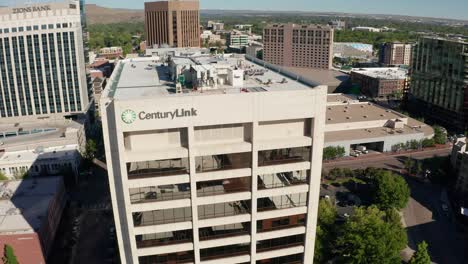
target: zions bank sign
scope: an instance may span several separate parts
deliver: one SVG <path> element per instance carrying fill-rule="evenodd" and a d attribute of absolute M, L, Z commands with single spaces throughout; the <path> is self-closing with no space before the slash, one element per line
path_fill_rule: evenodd
<path fill-rule="evenodd" d="M 163 112 L 148 112 L 142 111 L 138 113 L 132 110 L 127 110 L 122 113 L 121 118 L 123 122 L 127 124 L 131 124 L 137 120 L 137 119 L 142 120 L 149 120 L 168 119 L 173 120 L 178 118 L 189 117 L 194 117 L 198 116 L 198 112 L 195 108 L 187 109 L 177 109 L 173 111 Z"/>
<path fill-rule="evenodd" d="M 51 8 L 49 5 L 45 5 L 43 6 L 26 7 L 22 8 L 13 8 L 13 14 L 31 13 L 32 12 L 48 11 L 52 9 Z"/>

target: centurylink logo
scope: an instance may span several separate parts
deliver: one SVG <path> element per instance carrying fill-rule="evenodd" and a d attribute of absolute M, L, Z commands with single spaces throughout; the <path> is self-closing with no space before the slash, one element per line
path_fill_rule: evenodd
<path fill-rule="evenodd" d="M 137 117 L 136 113 L 132 110 L 127 110 L 123 112 L 121 116 L 123 122 L 127 124 L 131 124 L 135 121 Z"/>

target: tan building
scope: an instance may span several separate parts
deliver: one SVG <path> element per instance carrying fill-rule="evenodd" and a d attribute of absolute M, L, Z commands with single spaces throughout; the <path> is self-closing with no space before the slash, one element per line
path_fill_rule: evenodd
<path fill-rule="evenodd" d="M 334 29 L 328 26 L 311 25 L 281 24 L 279 25 L 269 25 L 264 30 L 264 60 L 273 64 L 291 67 L 311 68 L 328 69 L 332 67 L 333 51 Z"/>
<path fill-rule="evenodd" d="M 147 36 L 147 46 L 151 47 L 155 45 L 168 45 L 172 47 L 199 47 L 200 45 L 199 0 L 173 0 L 171 1 L 167 1 L 149 2 L 145 3 L 145 28 Z"/>
<path fill-rule="evenodd" d="M 412 52 L 413 44 L 395 43 L 386 43 L 382 45 L 380 52 L 380 63 L 387 65 L 410 65 L 412 57 Z"/>

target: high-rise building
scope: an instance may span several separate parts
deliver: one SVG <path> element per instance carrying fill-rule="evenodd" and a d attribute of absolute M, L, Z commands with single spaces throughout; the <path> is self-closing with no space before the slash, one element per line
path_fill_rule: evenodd
<path fill-rule="evenodd" d="M 409 106 L 414 108 L 418 113 L 423 113 L 426 118 L 446 127 L 458 130 L 463 132 L 468 130 L 468 43 L 463 41 L 438 38 L 422 37 L 415 47 L 412 66 L 410 91 L 413 101 Z"/>
<path fill-rule="evenodd" d="M 256 63 L 238 55 L 202 56 L 174 57 L 166 66 L 154 61 L 154 57 L 120 61 L 101 98 L 101 107 L 111 194 L 118 240 L 122 263 L 133 264 L 206 263 L 312 263 L 319 197 L 327 97 L 327 88 L 308 81 L 290 73 L 282 74 L 280 68 L 260 61 Z"/>
<path fill-rule="evenodd" d="M 264 30 L 264 60 L 270 63 L 283 66 L 292 67 L 314 68 L 321 69 L 328 69 L 332 68 L 334 31 L 330 26 L 309 25 L 282 24 L 280 25 L 269 25 Z"/>
<path fill-rule="evenodd" d="M 411 65 L 412 51 L 414 44 L 394 43 L 385 43 L 380 47 L 379 61 L 381 64 L 388 65 Z"/>
<path fill-rule="evenodd" d="M 200 47 L 200 30 L 199 7 L 199 0 L 172 0 L 168 1 L 149 2 L 145 3 L 145 27 L 148 47 L 158 46 L 181 47 Z"/>
<path fill-rule="evenodd" d="M 0 8 L 0 119 L 12 118 L 16 120 L 20 117 L 30 118 L 71 115 L 84 112 L 88 105 L 88 86 L 86 76 L 80 1 L 76 0 L 54 2 L 21 6 Z"/>

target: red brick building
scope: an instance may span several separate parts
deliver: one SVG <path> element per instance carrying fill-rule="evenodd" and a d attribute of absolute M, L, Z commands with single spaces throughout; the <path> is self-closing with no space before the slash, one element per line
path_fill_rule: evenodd
<path fill-rule="evenodd" d="M 409 79 L 407 75 L 407 71 L 403 69 L 399 68 L 367 68 L 356 70 L 351 72 L 351 80 L 353 84 L 359 86 L 361 93 L 367 96 L 374 98 L 389 96 L 398 93 L 404 94 L 408 92 Z"/>

